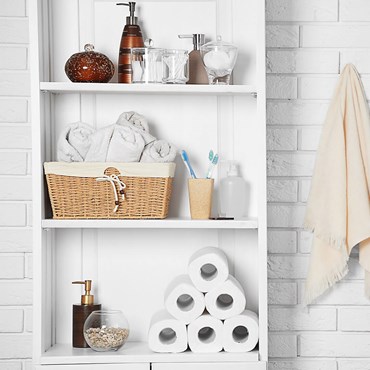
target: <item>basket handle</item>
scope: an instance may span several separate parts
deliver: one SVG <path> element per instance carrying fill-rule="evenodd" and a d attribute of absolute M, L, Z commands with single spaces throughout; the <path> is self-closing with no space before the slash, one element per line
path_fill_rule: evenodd
<path fill-rule="evenodd" d="M 118 175 L 114 174 L 113 174 L 109 176 L 108 175 L 104 175 L 101 177 L 96 178 L 96 181 L 100 182 L 104 182 L 108 181 L 111 183 L 113 190 L 115 201 L 115 206 L 113 210 L 114 214 L 118 211 L 119 205 L 118 193 L 121 195 L 121 198 L 123 202 L 125 200 L 125 196 L 124 189 L 126 188 L 126 184 L 121 180 L 120 179 Z M 117 189 L 115 184 L 117 184 L 119 188 L 118 192 L 117 193 Z"/>

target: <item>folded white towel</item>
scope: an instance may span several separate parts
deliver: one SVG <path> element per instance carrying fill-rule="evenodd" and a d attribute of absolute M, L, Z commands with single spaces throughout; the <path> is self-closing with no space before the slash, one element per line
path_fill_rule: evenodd
<path fill-rule="evenodd" d="M 93 135 L 91 145 L 85 159 L 86 162 L 138 162 L 145 145 L 145 141 L 141 134 L 130 126 L 122 126 L 114 124 L 99 130 Z"/>
<path fill-rule="evenodd" d="M 77 122 L 70 125 L 63 131 L 58 143 L 57 157 L 58 161 L 69 162 L 133 162 L 164 163 L 173 162 L 176 156 L 176 149 L 167 142 L 163 140 L 158 140 L 149 133 L 149 126 L 147 120 L 141 115 L 135 112 L 131 111 L 122 113 L 119 117 L 116 123 L 96 131 L 91 127 L 81 122 Z"/>
<path fill-rule="evenodd" d="M 115 125 L 110 125 L 106 127 L 95 132 L 91 139 L 91 145 L 85 159 L 86 162 L 105 162 L 106 160 L 108 150 L 113 133 Z"/>
<path fill-rule="evenodd" d="M 144 139 L 146 144 L 152 142 L 157 139 L 149 133 L 149 126 L 147 121 L 145 117 L 133 111 L 128 111 L 130 112 L 125 112 L 120 115 L 116 123 L 118 125 L 131 127 L 143 136 Z"/>
<path fill-rule="evenodd" d="M 145 146 L 140 162 L 155 163 L 166 163 L 174 161 L 177 153 L 177 149 L 170 144 L 164 140 L 157 140 Z"/>
<path fill-rule="evenodd" d="M 77 122 L 69 125 L 64 129 L 58 141 L 57 150 L 57 157 L 58 161 L 71 162 L 83 162 L 91 145 L 91 138 L 95 131 L 93 128 L 82 122 Z"/>
<path fill-rule="evenodd" d="M 106 158 L 106 162 L 139 162 L 142 153 L 144 149 L 145 144 L 145 140 L 141 134 L 137 132 L 131 127 L 115 125 L 113 133 L 108 150 Z"/>

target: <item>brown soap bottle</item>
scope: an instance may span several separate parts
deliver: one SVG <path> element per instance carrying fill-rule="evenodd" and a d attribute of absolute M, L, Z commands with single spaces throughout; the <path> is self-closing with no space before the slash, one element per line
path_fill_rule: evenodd
<path fill-rule="evenodd" d="M 206 70 L 205 70 L 200 52 L 200 47 L 204 44 L 205 40 L 205 34 L 190 34 L 188 35 L 178 35 L 178 37 L 182 39 L 185 38 L 192 38 L 193 42 L 193 50 L 189 54 L 189 79 L 187 84 L 209 84 L 209 81 Z"/>
<path fill-rule="evenodd" d="M 84 338 L 83 331 L 83 327 L 86 319 L 92 312 L 97 310 L 101 310 L 101 304 L 94 304 L 94 296 L 90 294 L 92 281 L 90 280 L 83 281 L 75 281 L 71 284 L 81 284 L 85 285 L 85 294 L 81 296 L 81 305 L 73 305 L 73 328 L 72 343 L 73 347 L 78 348 L 87 348 L 89 347 L 87 343 Z"/>
<path fill-rule="evenodd" d="M 141 30 L 137 22 L 137 17 L 134 16 L 136 2 L 130 2 L 128 3 L 118 3 L 115 5 L 124 5 L 129 7 L 130 16 L 126 17 L 126 24 L 123 30 L 120 46 L 119 52 L 118 69 L 118 83 L 131 83 L 132 81 L 131 51 L 131 48 L 140 47 L 144 47 L 144 44 Z"/>

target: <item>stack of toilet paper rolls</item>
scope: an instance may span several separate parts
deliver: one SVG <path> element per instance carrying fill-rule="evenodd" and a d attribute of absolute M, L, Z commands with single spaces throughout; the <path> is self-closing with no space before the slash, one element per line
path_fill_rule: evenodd
<path fill-rule="evenodd" d="M 189 346 L 191 351 L 198 353 L 211 353 L 218 352 L 223 349 L 228 352 L 247 352 L 253 350 L 258 342 L 258 317 L 256 313 L 246 309 L 246 299 L 244 291 L 240 284 L 229 272 L 227 257 L 219 248 L 208 247 L 200 250 L 191 257 L 188 266 L 188 274 L 177 276 L 169 285 L 165 293 L 165 308 L 154 315 L 150 325 L 148 340 L 149 348 L 155 352 L 172 353 L 184 352 Z"/>

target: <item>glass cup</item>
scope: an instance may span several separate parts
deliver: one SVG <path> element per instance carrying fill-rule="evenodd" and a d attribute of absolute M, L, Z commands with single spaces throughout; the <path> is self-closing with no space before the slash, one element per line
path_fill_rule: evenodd
<path fill-rule="evenodd" d="M 129 335 L 129 326 L 127 320 L 121 311 L 117 310 L 98 310 L 92 312 L 85 321 L 83 331 L 86 342 L 93 350 L 102 352 L 103 351 L 115 351 L 124 345 Z"/>
<path fill-rule="evenodd" d="M 157 48 L 153 48 L 146 47 L 142 48 L 132 48 L 131 51 L 132 78 L 132 83 L 162 83 L 163 72 L 162 63 L 162 59 L 163 49 Z"/>
<path fill-rule="evenodd" d="M 200 50 L 202 58 L 203 63 L 207 72 L 209 83 L 210 84 L 230 85 L 230 80 L 231 74 L 235 64 L 237 57 L 238 50 L 236 46 L 222 41 L 220 36 L 216 42 L 210 42 L 205 44 L 201 46 Z"/>
<path fill-rule="evenodd" d="M 163 51 L 163 77 L 162 81 L 167 84 L 185 84 L 189 79 L 189 58 L 188 51 L 184 50 L 172 49 L 168 49 Z"/>

